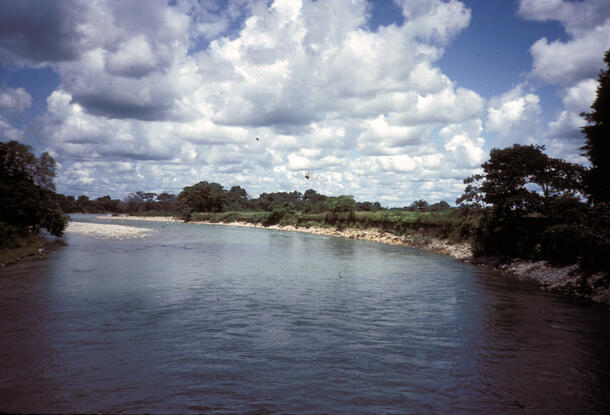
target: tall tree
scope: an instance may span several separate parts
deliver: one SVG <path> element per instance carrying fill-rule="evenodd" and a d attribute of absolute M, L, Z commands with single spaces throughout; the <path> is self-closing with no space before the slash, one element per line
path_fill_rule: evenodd
<path fill-rule="evenodd" d="M 15 226 L 25 232 L 37 232 L 41 229 L 46 229 L 51 233 L 58 236 L 62 234 L 67 222 L 58 204 L 53 181 L 55 174 L 55 160 L 47 153 L 43 153 L 40 158 L 36 157 L 29 146 L 13 141 L 6 143 L 0 142 L 0 226 Z"/>
<path fill-rule="evenodd" d="M 604 61 L 608 69 L 600 72 L 596 98 L 591 107 L 592 112 L 580 114 L 590 123 L 581 129 L 586 137 L 586 144 L 582 147 L 592 166 L 586 173 L 584 177 L 585 190 L 593 204 L 610 203 L 610 50 L 605 52 Z"/>
<path fill-rule="evenodd" d="M 558 159 L 549 157 L 543 153 L 544 146 L 530 145 L 524 146 L 517 144 L 504 149 L 492 149 L 490 153 L 490 159 L 482 165 L 484 173 L 471 176 L 463 181 L 467 185 L 464 195 L 457 199 L 456 203 L 468 202 L 490 204 L 496 212 L 502 216 L 517 216 L 530 213 L 544 213 L 545 205 L 551 200 L 556 197 L 565 195 L 572 196 L 581 189 L 581 177 L 584 171 L 581 166 Z"/>
<path fill-rule="evenodd" d="M 216 183 L 209 183 L 206 181 L 202 181 L 194 185 L 185 187 L 177 198 L 177 208 L 183 219 L 190 220 L 192 213 L 199 212 L 222 212 L 226 203 L 226 192 L 220 184 Z"/>

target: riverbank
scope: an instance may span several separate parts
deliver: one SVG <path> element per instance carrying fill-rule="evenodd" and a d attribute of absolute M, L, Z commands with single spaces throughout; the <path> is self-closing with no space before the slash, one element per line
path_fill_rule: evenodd
<path fill-rule="evenodd" d="M 65 245 L 65 244 L 62 240 L 58 239 L 51 240 L 39 235 L 31 235 L 28 239 L 22 246 L 15 248 L 9 248 L 0 250 L 0 269 L 26 260 L 37 259 L 41 259 L 46 257 L 53 252 Z"/>
<path fill-rule="evenodd" d="M 472 251 L 468 243 L 452 243 L 448 241 L 415 233 L 410 235 L 400 236 L 375 228 L 365 229 L 346 228 L 341 230 L 336 228 L 311 226 L 305 227 L 274 225 L 266 226 L 259 224 L 244 222 L 230 222 L 226 223 L 206 221 L 193 221 L 189 223 L 223 226 L 236 226 L 287 231 L 356 239 L 414 248 L 435 252 L 453 257 L 453 258 L 466 261 L 472 258 Z M 171 222 L 183 222 L 182 220 L 170 217 L 160 216 L 156 217 L 122 216 L 98 216 L 97 219 L 112 220 L 112 219 L 125 220 Z"/>
<path fill-rule="evenodd" d="M 500 271 L 513 278 L 536 281 L 543 290 L 559 292 L 584 299 L 601 305 L 610 309 L 610 290 L 604 286 L 604 280 L 608 277 L 602 273 L 590 275 L 579 270 L 577 264 L 563 267 L 555 267 L 545 261 L 513 260 L 509 261 L 501 261 L 495 258 L 474 257 L 470 244 L 466 242 L 452 243 L 445 239 L 441 239 L 418 233 L 399 236 L 377 228 L 361 229 L 350 228 L 340 229 L 314 226 L 302 227 L 274 225 L 268 226 L 245 222 L 233 222 L 223 223 L 207 221 L 194 221 L 190 223 L 221 226 L 236 226 L 298 232 L 369 241 L 413 248 L 439 253 L 477 266 Z M 184 222 L 172 217 L 104 216 L 99 216 L 98 219 L 109 219 L 143 221 Z"/>

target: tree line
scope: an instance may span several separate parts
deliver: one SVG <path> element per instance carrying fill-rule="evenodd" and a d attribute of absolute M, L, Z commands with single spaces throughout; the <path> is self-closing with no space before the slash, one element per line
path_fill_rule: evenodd
<path fill-rule="evenodd" d="M 85 195 L 76 197 L 56 194 L 55 199 L 64 213 L 121 213 L 132 214 L 156 212 L 163 214 L 173 214 L 185 216 L 187 213 L 202 212 L 251 211 L 270 211 L 282 207 L 305 213 L 321 213 L 331 210 L 331 205 L 337 198 L 319 193 L 313 189 L 309 189 L 302 193 L 297 191 L 261 193 L 258 198 L 250 198 L 246 190 L 239 186 L 233 186 L 228 190 L 220 184 L 213 182 L 202 181 L 194 185 L 185 187 L 178 195 L 165 192 L 159 194 L 151 192 L 138 191 L 129 194 L 123 199 L 113 199 L 108 195 L 92 199 Z M 451 209 L 449 203 L 442 201 L 431 204 L 424 200 L 415 200 L 411 205 L 400 208 L 393 208 L 389 210 L 402 210 L 422 212 L 435 212 Z M 371 212 L 389 209 L 379 203 L 366 201 L 362 202 L 354 201 L 354 210 Z M 343 194 L 343 198 L 354 198 Z"/>

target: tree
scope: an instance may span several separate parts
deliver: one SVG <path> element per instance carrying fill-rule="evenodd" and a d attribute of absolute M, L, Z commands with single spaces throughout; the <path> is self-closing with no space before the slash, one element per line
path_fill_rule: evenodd
<path fill-rule="evenodd" d="M 79 195 L 76 201 L 76 208 L 78 212 L 85 213 L 93 213 L 97 211 L 96 207 L 93 201 L 91 201 L 89 197 L 85 195 Z"/>
<path fill-rule="evenodd" d="M 173 194 L 165 192 L 162 193 L 158 195 L 157 196 L 157 201 L 160 208 L 165 211 L 172 211 L 175 209 L 176 205 L 176 196 Z"/>
<path fill-rule="evenodd" d="M 6 143 L 0 143 L 0 225 L 7 226 L 15 226 L 26 232 L 37 233 L 41 229 L 45 229 L 54 235 L 61 236 L 67 224 L 67 219 L 63 214 L 58 204 L 53 181 L 55 174 L 55 160 L 47 153 L 43 153 L 39 159 L 31 152 L 31 147 L 14 141 Z"/>
<path fill-rule="evenodd" d="M 110 212 L 117 212 L 120 201 L 121 200 L 113 199 L 108 195 L 99 197 L 94 202 L 95 207 L 95 211 Z"/>
<path fill-rule="evenodd" d="M 239 209 L 243 208 L 247 206 L 248 199 L 246 190 L 239 186 L 232 186 L 227 195 L 227 201 L 231 206 L 232 209 Z"/>
<path fill-rule="evenodd" d="M 457 203 L 469 202 L 479 206 L 485 205 L 473 242 L 475 251 L 489 255 L 498 255 L 510 257 L 543 257 L 553 260 L 557 259 L 575 261 L 578 250 L 573 248 L 587 238 L 582 225 L 586 220 L 586 206 L 578 200 L 577 194 L 582 190 L 581 180 L 584 169 L 580 166 L 547 156 L 542 151 L 545 147 L 533 145 L 524 146 L 516 144 L 504 149 L 493 149 L 490 153 L 490 159 L 482 165 L 484 173 L 469 177 L 463 181 L 467 184 L 464 195 L 457 199 Z M 568 206 L 574 214 L 567 220 L 563 214 Z"/>
<path fill-rule="evenodd" d="M 430 205 L 428 210 L 435 212 L 438 211 L 442 211 L 450 209 L 452 207 L 445 201 L 441 201 Z"/>
<path fill-rule="evenodd" d="M 320 202 L 326 200 L 327 196 L 318 193 L 313 189 L 309 189 L 304 192 L 303 196 L 303 200 L 315 203 Z"/>
<path fill-rule="evenodd" d="M 581 129 L 586 137 L 586 144 L 582 147 L 591 164 L 591 168 L 586 171 L 584 178 L 584 186 L 590 200 L 593 204 L 604 203 L 610 203 L 610 85 L 610 50 L 605 52 L 604 61 L 608 69 L 600 72 L 596 98 L 591 107 L 592 113 L 582 113 L 589 124 Z"/>
<path fill-rule="evenodd" d="M 427 201 L 423 200 L 417 200 L 412 203 L 409 208 L 411 210 L 421 211 L 425 211 L 428 209 L 429 205 Z"/>
<path fill-rule="evenodd" d="M 463 181 L 467 184 L 464 195 L 457 199 L 456 203 L 470 202 L 476 204 L 483 203 L 489 205 L 501 216 L 517 216 L 532 213 L 544 213 L 547 202 L 553 198 L 565 195 L 574 196 L 582 189 L 581 181 L 584 170 L 581 166 L 558 159 L 550 157 L 543 153 L 544 146 L 532 145 L 523 146 L 517 144 L 504 149 L 492 149 L 490 153 L 490 159 L 482 165 L 484 173 L 471 176 Z"/>
<path fill-rule="evenodd" d="M 209 183 L 206 181 L 202 181 L 192 186 L 186 186 L 177 198 L 177 207 L 180 214 L 185 220 L 190 220 L 192 213 L 199 212 L 220 212 L 224 211 L 224 206 L 226 202 L 226 192 L 219 183 Z"/>
<path fill-rule="evenodd" d="M 342 196 L 328 198 L 327 201 L 328 210 L 334 214 L 345 213 L 349 214 L 354 212 L 356 208 L 356 203 L 353 196 L 349 195 L 340 195 Z"/>

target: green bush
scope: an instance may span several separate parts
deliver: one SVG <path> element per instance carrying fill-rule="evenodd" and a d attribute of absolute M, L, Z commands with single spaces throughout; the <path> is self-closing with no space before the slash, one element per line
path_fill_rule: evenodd
<path fill-rule="evenodd" d="M 0 222 L 0 249 L 10 249 L 22 247 L 29 235 L 29 232 L 25 229 L 18 226 L 8 224 L 4 222 Z"/>
<path fill-rule="evenodd" d="M 263 221 L 262 224 L 265 226 L 269 226 L 279 224 L 282 219 L 287 215 L 293 215 L 295 212 L 288 207 L 275 207 L 270 213 Z"/>

